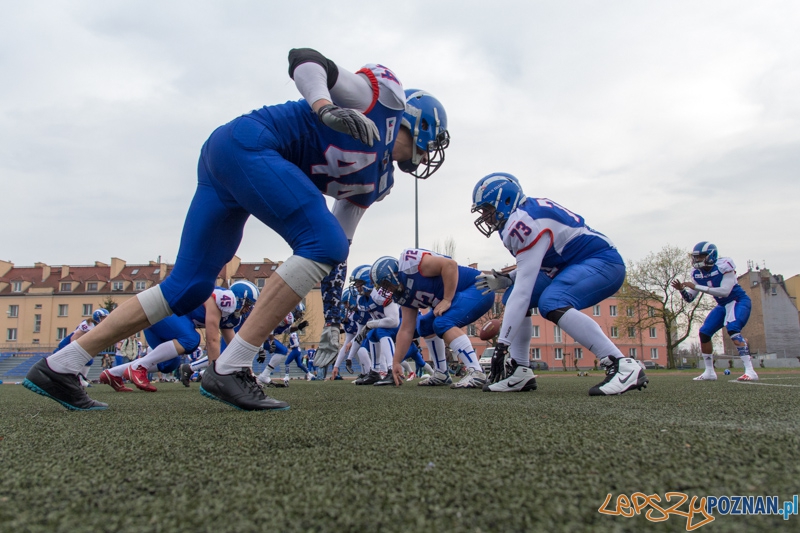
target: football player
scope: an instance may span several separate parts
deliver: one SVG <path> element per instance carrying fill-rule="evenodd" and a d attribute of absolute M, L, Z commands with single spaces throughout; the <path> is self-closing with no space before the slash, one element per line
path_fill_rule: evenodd
<path fill-rule="evenodd" d="M 393 364 L 395 383 L 399 386 L 402 373 L 400 366 L 413 340 L 415 327 L 423 338 L 440 337 L 468 369 L 467 373 L 458 383 L 452 384 L 451 388 L 482 388 L 487 379 L 478 362 L 478 358 L 468 337 L 462 329 L 484 315 L 493 306 L 494 294 L 484 294 L 474 286 L 480 271 L 459 265 L 451 258 L 425 250 L 412 248 L 402 251 L 399 261 L 393 257 L 382 257 L 373 264 L 370 272 L 373 283 L 391 293 L 393 300 L 402 307 L 402 322 L 397 337 L 397 344 Z M 440 385 L 450 379 L 447 374 L 439 372 L 425 381 L 420 381 L 421 385 Z M 433 308 L 433 312 L 421 316 L 418 321 L 419 309 Z"/>
<path fill-rule="evenodd" d="M 101 372 L 100 381 L 112 387 L 115 391 L 124 392 L 132 390 L 125 386 L 123 378 L 130 381 L 141 390 L 154 393 L 157 389 L 148 379 L 148 373 L 156 367 L 160 373 L 172 373 L 181 366 L 181 355 L 195 352 L 202 339 L 196 328 L 205 328 L 207 356 L 194 361 L 192 370 L 198 371 L 220 356 L 221 337 L 228 343 L 232 341 L 234 336 L 234 329 L 244 321 L 258 299 L 259 289 L 250 281 L 237 281 L 228 289 L 216 287 L 205 303 L 186 315 L 182 316 L 172 315 L 145 329 L 144 334 L 151 351 L 147 355 L 125 364 Z M 183 370 L 182 375 L 182 383 L 187 387 L 191 371 Z"/>
<path fill-rule="evenodd" d="M 106 404 L 92 400 L 80 386 L 76 375 L 90 358 L 106 347 L 173 314 L 185 315 L 204 303 L 212 293 L 218 273 L 234 257 L 247 220 L 252 215 L 282 236 L 294 253 L 267 280 L 253 314 L 222 353 L 205 371 L 200 393 L 243 410 L 286 409 L 288 404 L 267 397 L 251 372 L 259 348 L 282 319 L 329 273 L 342 278 L 350 244 L 358 223 L 367 208 L 388 194 L 393 184 L 393 161 L 415 177 L 426 178 L 441 166 L 449 141 L 446 112 L 436 98 L 423 91 L 405 91 L 395 74 L 383 65 L 369 64 L 354 74 L 341 69 L 332 61 L 313 49 L 292 49 L 289 54 L 289 74 L 305 99 L 264 107 L 237 118 L 215 130 L 202 147 L 198 169 L 198 185 L 187 215 L 174 268 L 164 281 L 122 304 L 111 318 L 79 340 L 32 367 L 24 383 L 26 387 L 74 410 L 106 410 Z M 337 317 L 330 317 L 321 340 L 319 358 L 326 351 L 338 352 L 339 331 Z M 335 279 L 324 285 L 335 293 L 342 284 Z M 323 195 L 336 198 L 331 212 Z"/>
<path fill-rule="evenodd" d="M 712 336 L 724 326 L 731 340 L 736 347 L 744 366 L 745 373 L 736 380 L 741 381 L 749 381 L 758 380 L 758 376 L 753 367 L 747 341 L 741 333 L 749 318 L 751 310 L 751 300 L 744 290 L 738 283 L 733 261 L 726 257 L 719 258 L 717 248 L 714 244 L 704 241 L 695 245 L 691 255 L 694 268 L 692 275 L 693 281 L 682 282 L 678 280 L 672 281 L 672 287 L 679 291 L 685 301 L 692 302 L 698 294 L 707 293 L 715 299 L 717 306 L 709 313 L 700 329 L 699 335 L 701 344 L 701 351 L 705 364 L 704 373 L 693 379 L 699 381 L 716 380 L 717 376 L 714 370 Z"/>
<path fill-rule="evenodd" d="M 538 307 L 543 317 L 554 323 L 597 357 L 606 372 L 606 378 L 588 391 L 592 396 L 621 394 L 630 390 L 644 388 L 648 382 L 643 369 L 634 359 L 624 357 L 595 321 L 580 311 L 614 295 L 625 279 L 625 264 L 612 242 L 604 235 L 588 227 L 582 217 L 546 198 L 527 198 L 515 176 L 503 173 L 493 173 L 479 180 L 474 189 L 472 212 L 481 214 L 474 224 L 487 238 L 497 230 L 505 246 L 516 259 L 516 269 L 508 275 L 495 272 L 481 275 L 476 285 L 488 293 L 504 291 L 513 284 L 513 290 L 507 297 L 505 311 L 496 349 L 492 357 L 491 382 L 484 387 L 484 391 L 497 392 L 535 390 L 535 377 L 529 366 L 529 348 L 532 335 L 531 309 Z M 510 368 L 504 373 L 504 358 L 510 349 Z"/>
<path fill-rule="evenodd" d="M 303 319 L 305 311 L 305 304 L 299 303 L 295 308 L 293 312 L 288 314 L 284 319 L 272 332 L 258 353 L 258 361 L 263 362 L 267 353 L 272 354 L 270 360 L 261 373 L 256 378 L 258 384 L 262 387 L 266 385 L 279 386 L 281 382 L 273 382 L 270 376 L 283 360 L 285 368 L 285 377 L 283 381 L 284 386 L 289 386 L 289 364 L 295 357 L 289 357 L 289 349 L 274 337 L 289 331 L 290 341 L 295 340 L 299 349 L 299 340 L 295 332 L 306 327 L 308 322 Z"/>

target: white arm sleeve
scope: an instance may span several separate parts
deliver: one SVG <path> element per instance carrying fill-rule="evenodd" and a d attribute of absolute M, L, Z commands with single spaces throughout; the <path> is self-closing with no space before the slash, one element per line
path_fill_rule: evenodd
<path fill-rule="evenodd" d="M 506 304 L 501 331 L 498 341 L 508 345 L 512 343 L 524 320 L 529 320 L 526 315 L 529 308 L 531 295 L 538 277 L 543 259 L 552 242 L 549 234 L 544 234 L 533 247 L 517 255 L 517 273 L 512 293 Z"/>
<path fill-rule="evenodd" d="M 348 239 L 352 241 L 357 226 L 360 220 L 366 211 L 366 209 L 355 205 L 345 199 L 336 200 L 332 208 L 332 213 L 339 222 Z"/>
<path fill-rule="evenodd" d="M 697 290 L 701 292 L 705 292 L 714 297 L 723 298 L 729 296 L 733 288 L 737 283 L 736 275 L 735 272 L 728 272 L 723 275 L 723 277 L 719 287 L 707 287 L 696 285 Z"/>
<path fill-rule="evenodd" d="M 366 78 L 355 73 L 339 70 L 337 80 L 332 89 L 328 90 L 326 70 L 319 63 L 307 62 L 297 66 L 293 73 L 293 79 L 298 90 L 310 105 L 321 99 L 326 99 L 339 106 L 364 111 L 369 108 L 373 100 L 373 90 Z"/>
<path fill-rule="evenodd" d="M 297 66 L 293 74 L 294 81 L 298 90 L 310 105 L 321 99 L 331 100 L 331 96 L 327 87 L 327 74 L 325 69 L 319 64 L 312 62 L 306 62 Z"/>
<path fill-rule="evenodd" d="M 395 303 L 391 303 L 383 308 L 385 317 L 380 319 L 370 320 L 368 323 L 371 328 L 394 328 L 399 326 L 400 322 L 400 306 Z"/>

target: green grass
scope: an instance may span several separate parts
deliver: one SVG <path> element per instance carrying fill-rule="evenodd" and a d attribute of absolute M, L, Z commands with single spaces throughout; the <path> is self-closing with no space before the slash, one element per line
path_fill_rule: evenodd
<path fill-rule="evenodd" d="M 800 373 L 762 373 L 763 382 L 790 387 L 735 384 L 720 373 L 719 382 L 692 382 L 695 372 L 653 373 L 649 389 L 617 397 L 591 398 L 586 392 L 601 376 L 578 377 L 573 373 L 549 372 L 539 377 L 539 391 L 521 394 L 489 394 L 478 391 L 415 387 L 357 387 L 348 382 L 293 382 L 289 389 L 270 389 L 272 395 L 291 402 L 291 411 L 264 413 L 241 412 L 201 397 L 196 383 L 188 391 L 179 384 L 159 385 L 159 393 L 116 393 L 101 384 L 89 389 L 91 396 L 111 406 L 104 412 L 69 412 L 55 403 L 13 384 L 0 387 L 0 531 L 429 531 L 683 531 L 686 519 L 676 516 L 656 525 L 643 517 L 604 516 L 597 512 L 607 494 L 684 492 L 690 495 L 776 495 L 783 501 L 800 492 Z M 699 531 L 800 530 L 800 517 L 720 516 Z"/>

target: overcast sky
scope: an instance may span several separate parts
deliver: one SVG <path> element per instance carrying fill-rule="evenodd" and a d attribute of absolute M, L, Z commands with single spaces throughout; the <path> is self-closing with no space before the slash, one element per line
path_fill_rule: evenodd
<path fill-rule="evenodd" d="M 793 1 L 443 1 L 182 1 L 73 1 L 67 2 L 5 2 L 0 23 L 0 166 L 3 223 L 0 258 L 21 266 L 42 263 L 80 265 L 119 257 L 131 263 L 175 260 L 184 216 L 194 191 L 199 148 L 214 128 L 252 109 L 300 97 L 287 73 L 287 52 L 294 47 L 314 47 L 348 71 L 376 61 L 392 68 L 407 88 L 424 88 L 438 97 L 447 109 L 452 140 L 443 169 L 420 184 L 420 246 L 429 248 L 453 238 L 459 263 L 478 262 L 482 269 L 514 264 L 496 234 L 487 240 L 474 228 L 470 194 L 477 179 L 495 170 L 516 174 L 528 196 L 548 197 L 585 217 L 589 225 L 611 237 L 626 260 L 635 261 L 669 244 L 689 249 L 700 240 L 712 241 L 744 271 L 749 259 L 787 277 L 800 273 L 800 38 L 800 3 Z M 392 194 L 369 210 L 356 233 L 349 264 L 366 263 L 414 245 L 414 181 L 397 170 Z M 238 253 L 243 261 L 286 260 L 291 250 L 267 228 L 251 218 Z"/>

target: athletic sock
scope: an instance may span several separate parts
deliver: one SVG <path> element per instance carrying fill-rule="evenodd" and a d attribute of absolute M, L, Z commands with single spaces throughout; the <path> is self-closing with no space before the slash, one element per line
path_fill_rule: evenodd
<path fill-rule="evenodd" d="M 363 347 L 358 347 L 356 354 L 363 374 L 368 374 L 371 369 L 371 363 L 370 356 L 367 350 Z"/>
<path fill-rule="evenodd" d="M 144 367 L 148 372 L 158 364 L 175 358 L 181 355 L 176 348 L 174 342 L 170 340 L 159 345 L 143 357 L 138 359 L 132 363 L 133 370 Z"/>
<path fill-rule="evenodd" d="M 740 357 L 743 363 L 745 372 L 749 375 L 754 375 L 755 373 L 751 357 L 750 355 L 742 355 Z"/>
<path fill-rule="evenodd" d="M 509 347 L 509 354 L 518 366 L 530 367 L 530 343 L 533 331 L 533 326 L 531 320 L 527 319 L 522 322 L 516 334 Z"/>
<path fill-rule="evenodd" d="M 229 374 L 247 368 L 252 368 L 253 361 L 257 354 L 259 347 L 248 343 L 241 338 L 237 333 L 232 341 L 216 361 L 216 372 L 222 375 Z"/>
<path fill-rule="evenodd" d="M 47 365 L 54 371 L 60 373 L 67 373 L 75 375 L 79 374 L 83 369 L 87 362 L 91 360 L 92 356 L 87 353 L 77 342 L 72 342 L 47 358 Z"/>
<path fill-rule="evenodd" d="M 600 326 L 588 316 L 573 308 L 567 311 L 558 321 L 558 326 L 565 332 L 579 343 L 590 351 L 599 359 L 609 356 L 616 359 L 625 357 L 614 344 L 604 333 Z"/>
<path fill-rule="evenodd" d="M 190 366 L 193 372 L 200 372 L 207 368 L 209 363 L 208 356 L 203 357 L 190 363 Z"/>
<path fill-rule="evenodd" d="M 704 375 L 716 375 L 714 370 L 713 363 L 713 354 L 706 354 L 701 354 L 705 364 L 705 368 Z"/>
<path fill-rule="evenodd" d="M 435 337 L 424 339 L 428 349 L 431 358 L 434 364 L 434 368 L 438 371 L 444 373 L 448 373 L 448 368 L 446 358 L 444 340 L 437 336 Z"/>
<path fill-rule="evenodd" d="M 450 344 L 451 349 L 458 357 L 461 362 L 470 369 L 482 372 L 481 366 L 478 362 L 478 358 L 467 335 L 463 334 L 454 339 Z"/>

